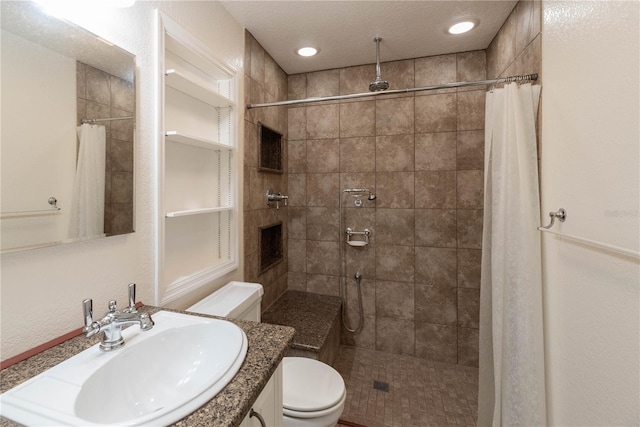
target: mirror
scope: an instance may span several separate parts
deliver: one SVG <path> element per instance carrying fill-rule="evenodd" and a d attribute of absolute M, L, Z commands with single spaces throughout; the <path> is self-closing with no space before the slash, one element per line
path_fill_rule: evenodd
<path fill-rule="evenodd" d="M 134 231 L 135 56 L 76 25 L 48 15 L 30 1 L 3 1 L 1 5 L 1 174 L 0 213 L 1 249 L 3 253 L 130 233 Z"/>

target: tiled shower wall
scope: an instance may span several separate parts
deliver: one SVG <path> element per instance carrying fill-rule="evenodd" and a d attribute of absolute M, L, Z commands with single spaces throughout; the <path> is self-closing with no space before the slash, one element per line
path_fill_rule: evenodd
<path fill-rule="evenodd" d="M 288 114 L 289 248 L 289 289 L 338 295 L 342 259 L 349 292 L 349 318 L 354 322 L 357 309 L 354 298 L 356 270 L 363 274 L 364 327 L 358 335 L 343 334 L 343 342 L 367 348 L 455 363 L 477 366 L 479 294 L 483 201 L 484 88 L 460 88 L 396 96 L 385 95 L 374 98 L 291 107 Z M 396 89 L 460 81 L 482 80 L 486 78 L 486 59 L 484 50 L 383 63 L 381 75 Z M 375 65 L 368 65 L 289 76 L 289 99 L 367 92 L 369 83 L 375 75 Z M 347 226 L 359 231 L 367 228 L 372 231 L 371 244 L 361 248 L 348 247 L 342 252 L 339 241 Z M 377 199 L 356 208 L 351 197 L 341 195 L 343 188 L 368 187 L 376 193 Z"/>
<path fill-rule="evenodd" d="M 133 232 L 133 209 L 134 181 L 133 177 L 134 157 L 134 120 L 133 119 L 98 123 L 106 128 L 106 155 L 104 231 L 107 236 Z M 78 126 L 83 118 L 90 119 L 131 116 L 135 115 L 135 92 L 133 83 L 112 75 L 83 63 L 77 61 L 77 118 Z"/>
<path fill-rule="evenodd" d="M 270 107 L 264 108 L 245 110 L 244 125 L 244 199 L 243 203 L 244 247 L 244 259 L 245 281 L 262 283 L 265 293 L 262 302 L 262 310 L 267 309 L 287 288 L 287 247 L 285 243 L 283 261 L 259 275 L 259 228 L 282 222 L 283 238 L 286 243 L 287 229 L 287 208 L 282 206 L 278 209 L 266 206 L 266 193 L 270 189 L 277 193 L 288 194 L 286 170 L 287 126 L 287 111 L 285 107 Z M 284 72 L 249 32 L 245 32 L 244 88 L 245 92 L 245 103 L 258 103 L 285 100 L 287 96 L 287 76 Z M 281 174 L 259 170 L 258 164 L 258 123 L 261 123 L 283 135 L 284 161 L 285 170 Z"/>

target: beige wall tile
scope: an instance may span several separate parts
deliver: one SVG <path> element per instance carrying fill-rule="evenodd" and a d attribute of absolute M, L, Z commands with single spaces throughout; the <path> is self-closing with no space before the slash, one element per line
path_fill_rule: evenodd
<path fill-rule="evenodd" d="M 347 331 L 343 328 L 341 328 L 341 342 L 344 344 L 361 348 L 371 349 L 375 349 L 376 333 L 376 316 L 365 316 L 362 330 L 357 334 L 353 334 Z M 349 320 L 350 327 L 354 328 L 357 323 L 357 317 L 353 320 Z M 358 314 L 353 314 L 353 310 L 348 310 L 348 319 Z"/>
<path fill-rule="evenodd" d="M 458 287 L 471 288 L 480 289 L 481 271 L 481 266 L 482 250 L 476 249 L 467 249 L 459 248 L 457 252 L 458 265 L 457 270 L 457 281 Z"/>
<path fill-rule="evenodd" d="M 479 170 L 484 169 L 484 130 L 472 130 L 470 131 L 461 131 L 457 132 L 457 156 L 456 161 L 458 170 L 469 169 L 474 169 Z"/>
<path fill-rule="evenodd" d="M 340 75 L 340 70 L 336 69 L 321 71 L 307 73 L 307 97 L 322 97 L 339 95 Z"/>
<path fill-rule="evenodd" d="M 319 140 L 307 140 L 307 173 L 320 173 L 339 172 L 340 162 L 340 143 L 339 139 L 323 139 Z"/>
<path fill-rule="evenodd" d="M 459 209 L 457 212 L 457 232 L 458 248 L 482 249 L 482 234 L 483 212 L 482 210 L 467 210 Z"/>
<path fill-rule="evenodd" d="M 376 146 L 376 141 L 374 137 L 360 137 L 356 138 L 340 138 L 340 172 L 374 172 L 376 156 L 375 152 Z"/>
<path fill-rule="evenodd" d="M 415 173 L 415 202 L 416 208 L 431 209 L 444 209 L 456 207 L 456 171 L 420 171 Z"/>
<path fill-rule="evenodd" d="M 262 85 L 264 85 L 264 74 L 265 56 L 265 52 L 262 46 L 253 38 L 251 40 L 251 59 L 250 64 L 251 70 L 250 74 L 252 79 L 253 79 Z"/>
<path fill-rule="evenodd" d="M 414 320 L 414 285 L 410 283 L 383 281 L 378 280 L 375 285 L 376 293 L 376 315 L 397 319 Z"/>
<path fill-rule="evenodd" d="M 456 131 L 457 127 L 456 93 L 447 93 L 445 94 L 431 94 L 424 96 L 417 96 L 415 99 L 415 132 L 420 134 L 438 132 Z"/>
<path fill-rule="evenodd" d="M 384 245 L 376 244 L 376 278 L 379 282 L 381 280 L 392 281 L 413 282 L 414 278 L 414 253 L 413 248 L 409 246 Z"/>
<path fill-rule="evenodd" d="M 457 322 L 457 288 L 445 286 L 432 286 L 415 284 L 415 301 L 416 307 L 415 318 L 416 322 L 456 326 Z"/>
<path fill-rule="evenodd" d="M 289 290 L 300 291 L 307 292 L 306 281 L 306 277 L 307 277 L 306 273 L 300 273 L 288 271 L 287 276 L 287 286 Z"/>
<path fill-rule="evenodd" d="M 115 108 L 131 114 L 135 113 L 135 88 L 133 83 L 116 77 L 110 74 L 110 104 L 112 108 Z"/>
<path fill-rule="evenodd" d="M 415 59 L 415 81 L 416 87 L 420 87 L 455 82 L 456 80 L 456 70 L 457 66 L 455 54 L 450 54 L 419 58 Z M 434 93 L 441 93 L 448 91 L 455 91 L 455 89 L 446 89 L 440 90 Z M 434 91 L 418 92 L 417 95 L 425 95 Z"/>
<path fill-rule="evenodd" d="M 430 359 L 450 363 L 457 363 L 457 328 L 453 326 L 417 322 L 415 333 L 415 356 Z"/>
<path fill-rule="evenodd" d="M 457 59 L 457 77 L 456 81 L 473 81 L 486 80 L 486 52 L 482 50 L 459 53 L 456 55 Z M 474 90 L 469 88 L 460 88 L 456 89 L 459 91 Z M 478 86 L 474 88 L 486 90 L 486 86 Z"/>
<path fill-rule="evenodd" d="M 377 196 L 376 205 L 379 208 L 414 208 L 414 172 L 377 172 L 375 175 Z"/>
<path fill-rule="evenodd" d="M 307 273 L 324 275 L 339 276 L 340 269 L 339 256 L 339 245 L 337 242 L 315 241 L 308 240 L 307 243 Z"/>
<path fill-rule="evenodd" d="M 384 171 L 393 172 L 401 171 L 402 172 L 409 172 L 414 170 L 415 158 L 414 137 L 412 133 L 405 135 L 381 136 L 376 137 L 376 171 L 380 172 Z"/>
<path fill-rule="evenodd" d="M 250 122 L 245 120 L 244 123 L 244 164 L 251 167 L 258 168 L 258 139 L 257 135 L 258 131 L 256 125 Z"/>
<path fill-rule="evenodd" d="M 415 87 L 415 68 L 414 59 L 386 62 L 381 63 L 381 77 L 389 82 L 389 90 L 405 89 Z M 392 95 L 383 95 L 382 98 L 397 97 L 412 97 L 414 94 L 396 94 Z"/>
<path fill-rule="evenodd" d="M 108 106 L 110 106 L 111 97 L 110 82 L 110 75 L 103 71 L 86 65 L 86 99 L 90 101 Z M 97 116 L 100 117 L 108 117 L 106 116 Z"/>
<path fill-rule="evenodd" d="M 288 180 L 288 190 L 289 194 L 288 205 L 291 206 L 307 206 L 307 174 L 291 174 L 287 174 Z M 251 197 L 265 197 L 263 193 L 263 195 L 256 195 Z"/>
<path fill-rule="evenodd" d="M 516 52 L 522 52 L 526 47 L 541 31 L 541 1 L 529 1 L 523 0 L 518 2 L 515 10 L 516 30 L 515 48 Z"/>
<path fill-rule="evenodd" d="M 319 173 L 311 174 L 307 174 L 307 206 L 314 206 L 337 207 L 339 204 L 339 188 L 340 174 L 336 173 Z"/>
<path fill-rule="evenodd" d="M 496 36 L 487 49 L 487 72 L 488 78 L 497 77 L 503 75 L 503 72 L 516 57 L 516 48 L 515 44 L 516 28 L 516 23 L 515 14 L 511 13 Z"/>
<path fill-rule="evenodd" d="M 414 324 L 413 321 L 403 320 L 377 316 L 376 319 L 376 350 L 397 354 L 402 354 L 413 355 L 415 346 Z"/>
<path fill-rule="evenodd" d="M 305 140 L 289 140 L 288 142 L 287 163 L 288 173 L 301 173 L 303 174 L 307 172 L 307 144 Z"/>
<path fill-rule="evenodd" d="M 307 291 L 313 293 L 324 295 L 339 296 L 339 277 L 335 276 L 318 275 L 312 274 L 307 274 Z"/>
<path fill-rule="evenodd" d="M 375 245 L 371 244 L 365 247 L 354 247 L 347 245 L 344 246 L 343 252 L 344 262 L 345 262 L 344 273 L 348 281 L 353 280 L 355 274 L 360 273 L 364 280 L 374 279 L 376 274 Z"/>
<path fill-rule="evenodd" d="M 306 251 L 307 241 L 305 240 L 289 239 L 287 243 L 288 247 L 288 270 L 292 272 L 298 272 L 302 273 L 306 272 Z"/>
<path fill-rule="evenodd" d="M 368 84 L 375 79 L 375 65 L 371 65 L 367 65 L 344 68 L 340 69 L 340 94 L 342 95 L 368 92 Z"/>
<path fill-rule="evenodd" d="M 340 104 L 340 138 L 354 137 L 375 136 L 376 105 L 375 101 L 365 101 L 363 102 L 353 102 Z"/>
<path fill-rule="evenodd" d="M 397 245 L 407 245 L 411 246 L 414 244 L 415 226 L 415 215 L 413 209 L 388 209 L 378 208 L 375 217 L 376 223 L 375 231 L 376 243 L 380 244 Z"/>
<path fill-rule="evenodd" d="M 414 133 L 414 97 L 407 98 L 383 99 L 376 100 L 376 136 L 386 135 L 409 134 Z"/>
<path fill-rule="evenodd" d="M 307 207 L 307 230 L 306 239 L 310 240 L 325 241 L 339 241 L 339 209 L 336 207 Z"/>
<path fill-rule="evenodd" d="M 423 247 L 415 246 L 415 283 L 424 285 L 455 288 L 457 284 L 456 280 L 457 276 L 457 259 L 456 255 L 457 251 L 455 248 L 445 248 Z"/>
<path fill-rule="evenodd" d="M 457 323 L 459 327 L 479 328 L 480 291 L 479 289 L 462 288 L 458 288 L 458 316 Z"/>
<path fill-rule="evenodd" d="M 296 108 L 288 108 L 288 140 L 302 140 L 306 139 L 307 135 L 306 128 L 306 107 L 300 107 Z"/>
<path fill-rule="evenodd" d="M 447 247 L 456 247 L 457 243 L 456 224 L 457 222 L 456 209 L 450 209 L 444 210 L 440 209 L 416 209 L 415 214 L 415 223 L 416 231 L 415 242 L 416 246 Z"/>
<path fill-rule="evenodd" d="M 288 213 L 288 239 L 306 239 L 307 233 L 307 221 L 306 208 L 300 207 L 289 206 L 287 209 Z"/>
<path fill-rule="evenodd" d="M 457 207 L 465 209 L 482 209 L 484 202 L 484 175 L 482 170 L 464 170 L 457 172 Z"/>
<path fill-rule="evenodd" d="M 485 91 L 466 91 L 457 94 L 457 109 L 458 113 L 457 122 L 457 130 L 471 130 L 484 129 L 485 121 Z"/>
<path fill-rule="evenodd" d="M 298 74 L 294 75 L 288 75 L 288 100 L 295 100 L 307 98 L 306 90 L 307 80 L 306 81 L 307 74 Z"/>
<path fill-rule="evenodd" d="M 479 357 L 479 329 L 458 328 L 458 358 L 457 363 L 461 365 L 478 367 Z"/>
<path fill-rule="evenodd" d="M 339 104 L 334 104 L 332 105 L 316 105 L 307 107 L 307 139 L 314 139 L 339 138 Z"/>
<path fill-rule="evenodd" d="M 419 134 L 415 135 L 415 171 L 440 170 L 456 170 L 456 132 L 441 132 L 437 133 Z"/>

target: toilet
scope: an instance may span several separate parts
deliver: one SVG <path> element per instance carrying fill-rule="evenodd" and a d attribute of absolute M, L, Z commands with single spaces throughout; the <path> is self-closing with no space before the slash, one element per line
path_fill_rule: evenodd
<path fill-rule="evenodd" d="M 346 388 L 341 375 L 329 365 L 313 359 L 298 357 L 284 357 L 282 362 L 283 370 L 283 426 L 288 427 L 332 427 L 336 425 L 343 411 L 346 398 Z M 261 299 L 264 292 L 261 283 L 233 282 L 229 283 L 186 310 L 191 312 L 259 322 L 261 318 Z"/>

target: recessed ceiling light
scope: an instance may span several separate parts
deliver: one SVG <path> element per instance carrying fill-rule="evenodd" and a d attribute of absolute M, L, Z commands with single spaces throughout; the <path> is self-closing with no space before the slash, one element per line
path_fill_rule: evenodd
<path fill-rule="evenodd" d="M 469 31 L 475 27 L 475 22 L 469 21 L 463 21 L 465 22 L 460 22 L 451 26 L 447 31 L 451 34 L 461 34 Z"/>
<path fill-rule="evenodd" d="M 297 54 L 304 57 L 308 57 L 316 55 L 319 51 L 315 48 L 311 47 L 304 47 L 297 50 Z"/>

